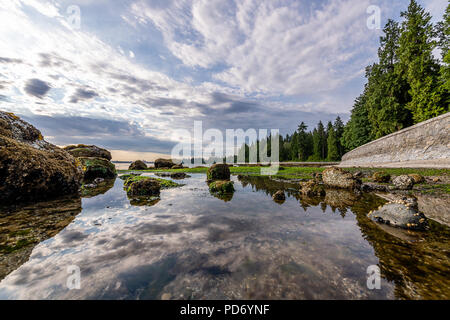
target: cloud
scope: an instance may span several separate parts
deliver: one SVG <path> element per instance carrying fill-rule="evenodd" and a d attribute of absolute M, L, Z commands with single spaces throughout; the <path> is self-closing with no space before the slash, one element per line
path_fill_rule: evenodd
<path fill-rule="evenodd" d="M 46 82 L 39 79 L 31 79 L 26 82 L 24 89 L 26 93 L 32 96 L 42 99 L 47 93 L 51 88 L 51 86 Z"/>
<path fill-rule="evenodd" d="M 70 103 L 78 103 L 79 101 L 83 101 L 91 99 L 99 96 L 98 93 L 93 90 L 84 88 L 78 88 L 75 92 L 70 98 Z"/>
<path fill-rule="evenodd" d="M 24 62 L 20 59 L 10 58 L 4 57 L 0 57 L 0 63 L 22 63 Z"/>
<path fill-rule="evenodd" d="M 195 1 L 173 1 L 165 8 L 155 7 L 152 3 L 141 1 L 132 5 L 131 9 L 133 14 L 143 20 L 151 22 L 162 32 L 166 44 L 173 54 L 187 66 L 207 68 L 225 64 L 224 70 L 214 74 L 214 78 L 229 85 L 241 88 L 250 93 L 259 92 L 269 95 L 296 95 L 330 90 L 344 85 L 356 77 L 360 76 L 359 71 L 365 67 L 364 63 L 370 53 L 364 44 L 369 43 L 380 36 L 375 32 L 370 32 L 366 26 L 366 9 L 370 4 L 368 0 L 358 2 L 347 0 L 329 1 L 316 5 L 302 1 L 247 1 L 197 0 Z"/>
<path fill-rule="evenodd" d="M 42 132 L 45 139 L 57 145 L 81 144 L 92 144 L 113 150 L 127 150 L 147 152 L 160 152 L 169 153 L 175 143 L 171 141 L 152 137 L 145 134 L 145 128 L 142 128 L 139 124 L 122 121 L 81 117 L 68 117 L 58 116 L 54 117 L 34 115 L 32 116 L 21 116 L 26 120 L 38 128 L 42 128 Z"/>

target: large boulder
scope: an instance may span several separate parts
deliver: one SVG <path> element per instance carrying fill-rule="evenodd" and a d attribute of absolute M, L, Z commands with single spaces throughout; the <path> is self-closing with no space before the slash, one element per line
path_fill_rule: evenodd
<path fill-rule="evenodd" d="M 70 154 L 54 145 L 46 142 L 38 129 L 11 113 L 0 111 L 0 204 L 30 201 L 40 201 L 70 194 L 77 194 L 81 183 L 82 175 L 76 164 L 75 160 Z"/>
<path fill-rule="evenodd" d="M 325 169 L 322 174 L 322 179 L 325 185 L 329 187 L 335 188 L 350 189 L 359 189 L 361 185 L 361 180 L 354 177 L 351 173 L 335 167 Z"/>
<path fill-rule="evenodd" d="M 393 179 L 392 182 L 397 189 L 402 190 L 410 190 L 413 188 L 414 184 L 414 179 L 407 175 L 400 175 L 402 176 L 398 176 Z"/>
<path fill-rule="evenodd" d="M 171 159 L 166 159 L 158 158 L 160 159 L 156 159 L 154 163 L 155 168 L 171 168 L 175 165 L 172 161 Z"/>
<path fill-rule="evenodd" d="M 69 153 L 76 158 L 88 158 L 86 157 L 103 158 L 108 160 L 112 160 L 111 154 L 108 150 L 100 148 L 94 145 L 88 145 L 81 144 L 77 145 L 71 145 L 64 147 L 64 151 L 65 150 Z"/>
<path fill-rule="evenodd" d="M 428 226 L 428 222 L 425 216 L 418 211 L 417 201 L 414 199 L 404 199 L 400 200 L 396 200 L 388 203 L 374 211 L 369 212 L 368 217 L 374 221 L 405 229 L 418 230 L 425 230 Z"/>
<path fill-rule="evenodd" d="M 129 170 L 147 170 L 148 168 L 145 162 L 140 160 L 136 160 L 138 161 L 134 161 L 129 167 Z"/>
<path fill-rule="evenodd" d="M 229 180 L 230 178 L 230 170 L 228 165 L 226 164 L 215 164 L 208 168 L 207 173 L 207 179 L 210 180 Z"/>
<path fill-rule="evenodd" d="M 77 164 L 81 169 L 83 173 L 84 177 L 84 181 L 89 181 L 93 180 L 97 178 L 101 178 L 110 179 L 116 177 L 117 173 L 116 170 L 115 165 L 108 160 L 103 158 L 97 158 L 91 157 L 85 158 L 81 157 L 76 159 Z"/>

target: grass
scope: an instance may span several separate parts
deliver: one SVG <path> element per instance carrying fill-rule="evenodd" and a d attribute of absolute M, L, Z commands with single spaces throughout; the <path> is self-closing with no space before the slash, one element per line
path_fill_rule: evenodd
<path fill-rule="evenodd" d="M 441 176 L 450 174 L 450 170 L 446 169 L 400 168 L 346 168 L 343 169 L 351 172 L 362 171 L 368 171 L 372 173 L 382 171 L 389 175 L 394 176 L 416 173 L 425 176 Z M 320 173 L 327 168 L 322 167 L 281 167 L 277 174 L 272 177 L 283 179 L 311 179 L 314 172 L 315 173 Z M 206 173 L 208 168 L 191 168 L 175 169 L 159 170 L 153 169 L 137 171 L 139 170 L 131 170 L 138 172 L 174 172 L 197 173 Z M 240 174 L 261 175 L 261 167 L 255 167 L 230 167 L 231 174 L 236 175 Z M 129 170 L 119 170 L 119 172 L 124 173 L 129 172 Z"/>

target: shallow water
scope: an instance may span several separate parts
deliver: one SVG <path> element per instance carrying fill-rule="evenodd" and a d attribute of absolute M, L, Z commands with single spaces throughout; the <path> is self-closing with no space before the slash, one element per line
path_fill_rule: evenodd
<path fill-rule="evenodd" d="M 243 178 L 232 177 L 236 191 L 233 196 L 223 200 L 215 197 L 209 193 L 204 174 L 192 174 L 191 178 L 177 181 L 186 184 L 182 187 L 161 191 L 161 200 L 152 206 L 132 206 L 123 189 L 123 181 L 117 178 L 111 189 L 81 200 L 68 200 L 32 206 L 13 213 L 0 215 L 0 226 L 4 239 L 9 239 L 6 233 L 19 239 L 32 229 L 34 243 L 12 252 L 0 252 L 0 299 L 158 299 L 162 297 L 174 299 L 450 299 L 450 284 L 448 273 L 450 265 L 449 244 L 450 234 L 448 228 L 436 223 L 431 223 L 432 229 L 424 233 L 416 233 L 378 226 L 366 218 L 366 213 L 382 204 L 383 200 L 372 195 L 359 196 L 345 191 L 328 190 L 325 198 L 303 198 L 294 191 L 295 185 L 257 177 Z M 381 290 L 367 289 L 367 267 L 377 264 L 381 269 Z M 67 288 L 68 268 L 75 265 L 81 269 L 81 289 L 72 291 Z M 285 189 L 288 197 L 282 205 L 273 201 L 271 195 L 279 189 Z M 32 228 L 37 225 L 43 225 L 44 220 L 46 228 Z"/>

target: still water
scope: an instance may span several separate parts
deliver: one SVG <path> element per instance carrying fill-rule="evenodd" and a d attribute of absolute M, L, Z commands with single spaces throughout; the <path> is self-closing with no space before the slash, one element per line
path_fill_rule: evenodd
<path fill-rule="evenodd" d="M 432 222 L 430 232 L 416 233 L 378 226 L 366 218 L 366 213 L 384 203 L 382 199 L 370 194 L 360 196 L 344 191 L 329 190 L 324 198 L 304 198 L 295 192 L 295 185 L 254 177 L 232 177 L 237 192 L 225 199 L 217 198 L 209 193 L 204 174 L 192 174 L 190 178 L 179 181 L 185 186 L 161 191 L 161 200 L 150 206 L 133 206 L 127 197 L 120 179 L 87 198 L 55 201 L 18 209 L 14 212 L 0 213 L 0 232 L 3 245 L 0 256 L 0 299 L 162 299 L 311 299 L 450 299 L 450 280 L 448 276 L 450 265 L 450 233 L 448 227 Z M 381 270 L 381 289 L 370 290 L 367 286 L 367 267 L 377 265 Z M 74 266 L 80 269 L 80 289 L 69 290 L 67 284 Z M 271 195 L 283 188 L 289 197 L 281 204 L 273 201 Z"/>

